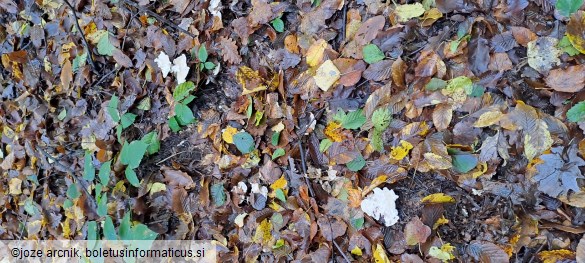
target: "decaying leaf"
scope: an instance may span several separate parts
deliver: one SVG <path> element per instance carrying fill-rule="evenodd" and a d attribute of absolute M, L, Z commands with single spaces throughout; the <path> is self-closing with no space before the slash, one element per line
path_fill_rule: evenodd
<path fill-rule="evenodd" d="M 559 56 L 561 55 L 561 51 L 557 47 L 558 41 L 556 38 L 548 37 L 541 37 L 533 41 L 527 43 L 527 48 L 528 64 L 534 69 L 543 74 L 547 72 L 555 66 L 560 63 Z"/>

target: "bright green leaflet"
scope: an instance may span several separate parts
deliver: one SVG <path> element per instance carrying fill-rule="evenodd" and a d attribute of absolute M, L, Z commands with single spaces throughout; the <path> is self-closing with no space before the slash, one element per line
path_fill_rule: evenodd
<path fill-rule="evenodd" d="M 366 118 L 364 114 L 363 115 L 363 110 L 359 109 L 360 110 L 353 111 L 346 114 L 345 114 L 340 110 L 333 118 L 340 122 L 343 128 L 348 129 L 358 129 L 366 122 Z"/>
<path fill-rule="evenodd" d="M 360 155 L 350 162 L 346 164 L 347 168 L 351 171 L 356 172 L 362 169 L 365 165 L 365 159 L 363 158 L 364 157 Z"/>
<path fill-rule="evenodd" d="M 202 44 L 199 49 L 198 52 L 198 58 L 200 61 L 201 62 L 206 62 L 208 58 L 208 54 L 206 48 L 204 44 Z"/>
<path fill-rule="evenodd" d="M 275 19 L 271 22 L 272 24 L 272 25 L 276 31 L 281 33 L 284 32 L 284 24 L 283 20 L 279 17 Z"/>
<path fill-rule="evenodd" d="M 447 82 L 441 79 L 436 78 L 433 78 L 425 85 L 425 89 L 430 91 L 434 91 L 442 89 L 446 87 L 447 86 Z"/>
<path fill-rule="evenodd" d="M 384 53 L 375 45 L 373 44 L 369 44 L 365 46 L 364 46 L 362 50 L 363 56 L 364 61 L 368 63 L 368 64 L 372 64 L 380 61 L 384 59 L 385 57 Z"/>
<path fill-rule="evenodd" d="M 80 195 L 80 193 L 78 189 L 76 184 L 75 183 L 71 183 L 73 184 L 70 184 L 66 193 L 67 196 L 71 199 L 75 199 L 79 197 Z"/>
<path fill-rule="evenodd" d="M 277 146 L 279 142 L 280 136 L 280 132 L 275 132 L 272 136 L 271 141 L 272 145 Z"/>
<path fill-rule="evenodd" d="M 585 101 L 581 101 L 569 109 L 566 114 L 567 118 L 570 122 L 579 122 L 584 120 L 585 118 Z"/>
<path fill-rule="evenodd" d="M 84 158 L 84 171 L 83 178 L 88 181 L 90 182 L 94 180 L 95 176 L 95 169 L 93 166 L 92 161 L 92 157 L 90 153 L 88 152 L 86 152 Z"/>
<path fill-rule="evenodd" d="M 98 205 L 97 212 L 98 216 L 102 217 L 107 215 L 107 193 L 103 192 L 101 195 L 97 201 L 98 201 Z"/>
<path fill-rule="evenodd" d="M 179 102 L 188 96 L 190 92 L 194 90 L 195 89 L 195 85 L 193 82 L 189 81 L 187 81 L 177 86 L 173 92 L 173 98 L 177 101 Z"/>
<path fill-rule="evenodd" d="M 328 149 L 329 149 L 333 142 L 330 140 L 326 138 L 327 139 L 323 139 L 320 143 L 319 148 L 320 152 L 324 152 Z"/>
<path fill-rule="evenodd" d="M 110 216 L 106 216 L 103 226 L 104 238 L 107 240 L 117 240 L 117 236 L 115 228 L 111 217 Z"/>
<path fill-rule="evenodd" d="M 140 183 L 134 170 L 129 166 L 125 168 L 125 174 L 126 178 L 131 185 L 135 187 L 140 187 Z"/>
<path fill-rule="evenodd" d="M 159 151 L 160 147 L 160 142 L 158 139 L 158 135 L 156 131 L 151 131 L 142 138 L 141 140 L 148 145 L 147 150 L 148 154 L 153 154 Z"/>
<path fill-rule="evenodd" d="M 118 230 L 118 234 L 121 240 L 131 240 L 133 236 L 131 231 L 131 227 L 130 216 L 131 212 L 127 211 L 124 216 L 120 223 Z"/>
<path fill-rule="evenodd" d="M 379 131 L 384 131 L 389 125 L 392 119 L 392 116 L 390 110 L 386 108 L 381 108 L 374 111 L 371 118 L 374 125 L 374 128 Z"/>
<path fill-rule="evenodd" d="M 111 169 L 111 161 L 104 162 L 101 166 L 98 176 L 102 185 L 106 186 L 109 182 Z"/>
<path fill-rule="evenodd" d="M 136 115 L 132 113 L 124 113 L 126 114 L 122 115 L 121 120 L 122 129 L 125 129 L 134 123 L 137 116 L 138 115 Z"/>
<path fill-rule="evenodd" d="M 281 201 L 285 203 L 287 202 L 286 197 L 283 190 L 281 189 L 276 189 L 275 194 L 276 197 Z"/>
<path fill-rule="evenodd" d="M 115 47 L 110 43 L 109 38 L 109 33 L 105 34 L 98 40 L 97 47 L 98 54 L 103 55 L 112 56 L 113 52 L 115 49 Z"/>
<path fill-rule="evenodd" d="M 125 141 L 121 154 L 121 163 L 133 169 L 138 167 L 147 149 L 148 145 L 142 141 L 136 140 L 129 144 Z"/>
<path fill-rule="evenodd" d="M 120 120 L 120 116 L 118 110 L 119 101 L 118 97 L 114 94 L 111 98 L 109 103 L 108 104 L 107 110 L 109 114 L 114 122 L 119 122 Z"/>
<path fill-rule="evenodd" d="M 171 117 L 169 120 L 169 127 L 173 132 L 177 132 L 180 131 L 180 127 L 176 119 L 176 117 Z"/>
<path fill-rule="evenodd" d="M 579 10 L 579 9 L 583 4 L 584 0 L 557 0 L 555 6 L 557 10 L 562 16 L 567 17 Z"/>
<path fill-rule="evenodd" d="M 273 160 L 284 155 L 285 154 L 285 150 L 283 148 L 279 148 L 275 150 L 272 155 L 272 160 Z"/>
<path fill-rule="evenodd" d="M 179 124 L 183 125 L 187 125 L 193 122 L 195 118 L 194 117 L 193 113 L 190 108 L 186 105 L 180 103 L 175 106 L 176 121 L 177 120 Z"/>

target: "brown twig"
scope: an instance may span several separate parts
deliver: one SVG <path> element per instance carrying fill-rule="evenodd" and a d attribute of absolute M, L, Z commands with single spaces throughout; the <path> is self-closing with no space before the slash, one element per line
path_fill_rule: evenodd
<path fill-rule="evenodd" d="M 88 54 L 87 59 L 92 68 L 93 71 L 99 74 L 96 65 L 93 60 L 91 50 L 83 32 L 79 24 L 78 19 L 79 19 L 76 14 L 76 12 L 72 4 L 67 0 L 63 0 L 68 6 L 71 10 L 73 14 L 77 31 L 79 32 L 82 38 L 82 41 L 86 50 L 87 54 Z"/>
<path fill-rule="evenodd" d="M 198 38 L 196 36 L 190 32 L 180 27 L 159 15 L 153 11 L 152 11 L 141 6 L 129 0 L 121 0 L 126 4 L 138 9 L 141 13 L 142 12 L 146 13 L 160 21 L 166 24 L 174 29 L 183 33 L 189 36 L 194 39 Z"/>

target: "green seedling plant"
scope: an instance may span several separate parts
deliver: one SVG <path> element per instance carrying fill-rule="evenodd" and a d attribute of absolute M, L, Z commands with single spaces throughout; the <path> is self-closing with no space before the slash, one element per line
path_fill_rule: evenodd
<path fill-rule="evenodd" d="M 209 70 L 213 70 L 214 69 L 216 65 L 214 63 L 207 61 L 208 57 L 208 53 L 206 49 L 205 45 L 201 45 L 198 51 L 197 57 L 199 61 L 198 66 L 201 71 L 202 71 L 205 69 Z"/>

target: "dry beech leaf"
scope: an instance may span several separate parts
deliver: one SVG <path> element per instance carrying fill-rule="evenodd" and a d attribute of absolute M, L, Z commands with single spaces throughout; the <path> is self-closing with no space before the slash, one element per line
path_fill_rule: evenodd
<path fill-rule="evenodd" d="M 368 80 L 379 81 L 385 80 L 389 78 L 391 74 L 392 70 L 391 65 L 392 67 L 393 61 L 391 60 L 384 60 L 377 62 L 370 65 L 369 66 L 363 73 L 363 77 Z"/>
<path fill-rule="evenodd" d="M 414 245 L 425 243 L 427 239 L 431 233 L 431 228 L 423 223 L 418 217 L 414 217 L 411 221 L 406 224 L 404 231 L 404 233 L 407 245 L 413 246 Z"/>
<path fill-rule="evenodd" d="M 433 118 L 433 122 L 437 128 L 437 130 L 442 131 L 448 128 L 448 127 L 451 122 L 453 114 L 452 105 L 448 104 L 440 104 L 435 107 L 432 117 Z"/>
<path fill-rule="evenodd" d="M 341 74 L 339 70 L 335 66 L 331 60 L 327 60 L 319 67 L 315 76 L 314 77 L 316 85 L 324 91 L 326 91 L 339 79 Z"/>
<path fill-rule="evenodd" d="M 546 84 L 550 87 L 557 91 L 564 92 L 569 92 L 573 93 L 582 90 L 585 86 L 585 65 L 577 65 L 575 66 L 571 66 L 565 69 L 559 69 L 551 70 L 546 78 Z"/>
<path fill-rule="evenodd" d="M 355 41 L 359 46 L 363 46 L 370 43 L 374 39 L 375 39 L 379 31 L 382 30 L 385 24 L 385 16 L 375 16 L 365 21 L 358 30 L 355 36 Z"/>
<path fill-rule="evenodd" d="M 63 88 L 66 91 L 70 89 L 71 83 L 73 79 L 72 66 L 71 62 L 68 60 L 66 60 L 61 70 L 60 78 Z"/>
<path fill-rule="evenodd" d="M 242 60 L 238 52 L 238 48 L 236 44 L 232 39 L 224 37 L 221 37 L 219 43 L 222 51 L 223 59 L 226 62 L 233 64 L 239 64 Z"/>
<path fill-rule="evenodd" d="M 521 45 L 525 47 L 527 47 L 528 43 L 537 39 L 537 35 L 531 31 L 531 30 L 524 27 L 519 27 L 514 26 L 510 27 L 510 29 L 511 33 L 512 31 L 513 36 L 517 42 Z"/>

